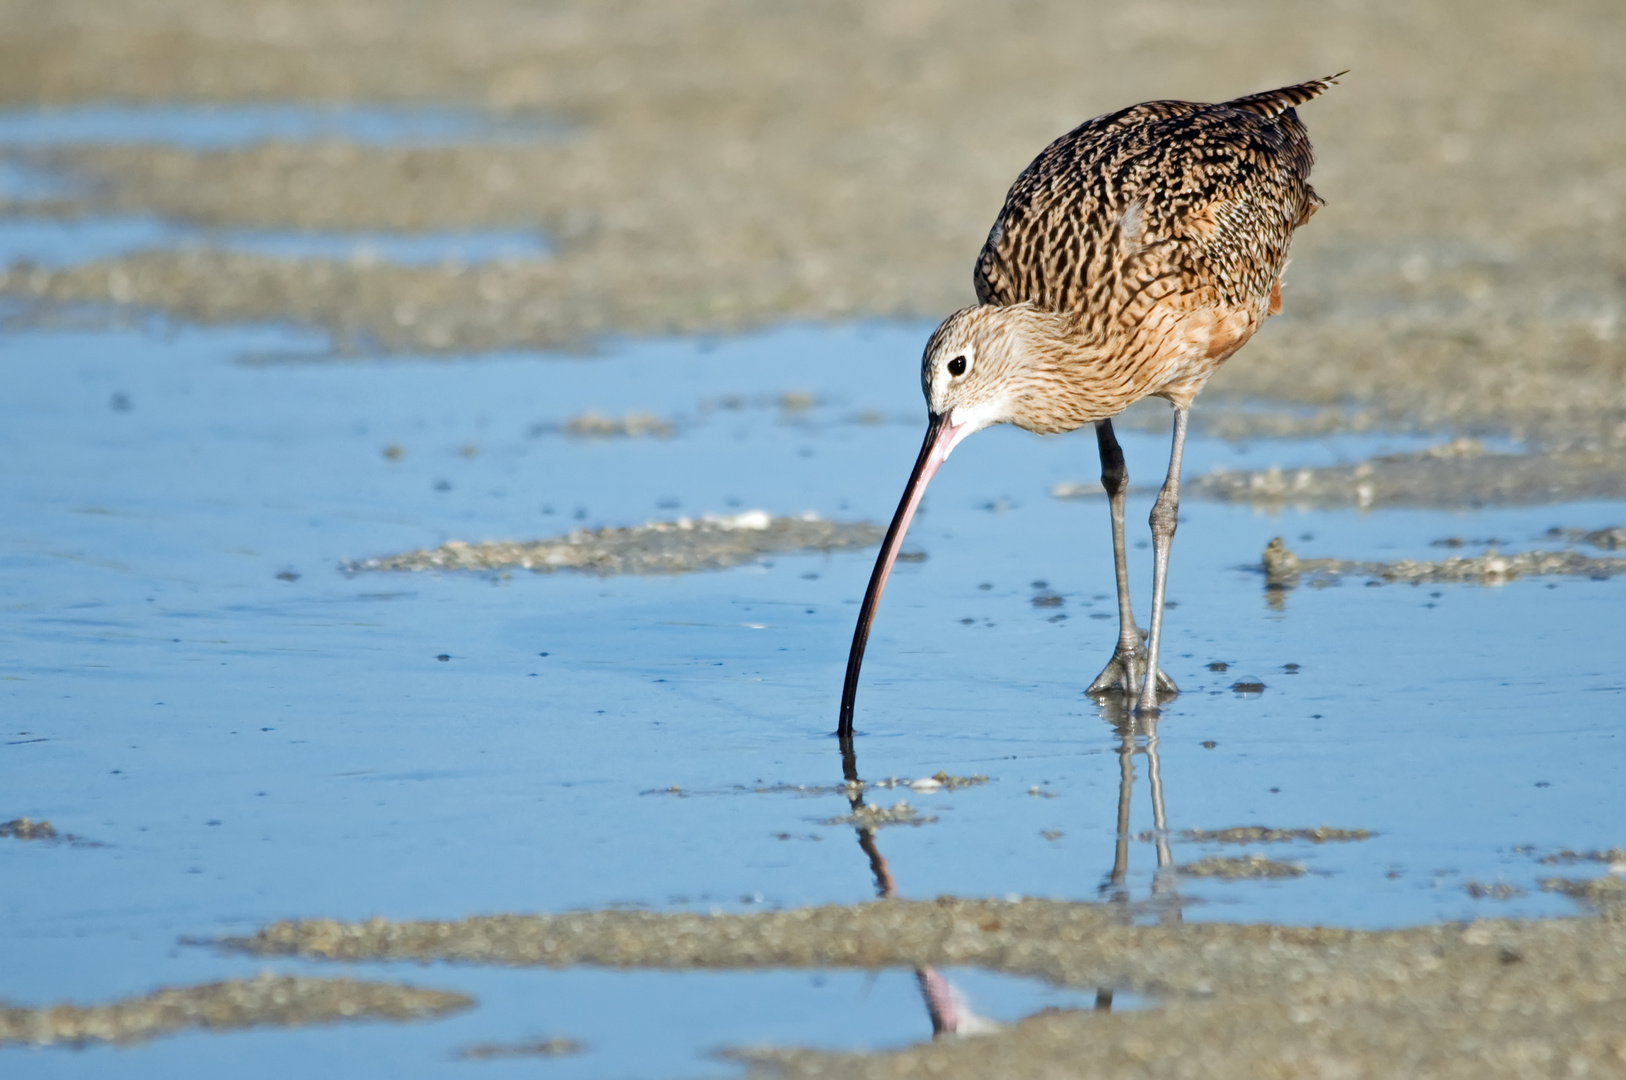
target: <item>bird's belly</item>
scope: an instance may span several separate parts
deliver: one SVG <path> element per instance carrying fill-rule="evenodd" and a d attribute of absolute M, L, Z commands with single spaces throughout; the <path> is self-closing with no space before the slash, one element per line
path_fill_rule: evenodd
<path fill-rule="evenodd" d="M 1263 312 L 1255 307 L 1207 307 L 1182 313 L 1167 320 L 1156 335 L 1145 370 L 1145 396 L 1161 396 L 1182 408 L 1188 409 L 1208 378 L 1253 335 L 1263 321 Z"/>

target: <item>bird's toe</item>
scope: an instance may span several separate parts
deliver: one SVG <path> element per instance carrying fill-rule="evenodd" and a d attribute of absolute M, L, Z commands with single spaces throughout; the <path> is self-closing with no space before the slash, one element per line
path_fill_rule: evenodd
<path fill-rule="evenodd" d="M 1131 692 L 1136 682 L 1132 673 L 1116 654 L 1090 685 L 1087 691 L 1091 695 L 1113 692 Z"/>
<path fill-rule="evenodd" d="M 1142 695 L 1148 656 L 1143 646 L 1133 652 L 1120 648 L 1090 685 L 1086 693 L 1093 695 L 1116 692 L 1136 696 Z M 1159 668 L 1156 675 L 1156 691 L 1160 698 L 1172 697 L 1180 693 L 1177 684 Z"/>

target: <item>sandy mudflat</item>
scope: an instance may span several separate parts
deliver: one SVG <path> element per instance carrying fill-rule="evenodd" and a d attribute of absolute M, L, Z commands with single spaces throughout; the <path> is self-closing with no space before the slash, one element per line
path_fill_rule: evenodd
<path fill-rule="evenodd" d="M 763 510 L 696 521 L 654 522 L 636 527 L 577 531 L 562 537 L 532 542 L 451 542 L 436 549 L 363 560 L 346 567 L 351 572 L 371 570 L 527 570 L 541 574 L 568 568 L 608 576 L 625 573 L 668 574 L 725 568 L 751 562 L 767 554 L 868 547 L 881 541 L 883 530 L 867 523 L 845 524 L 810 518 L 772 518 Z"/>
<path fill-rule="evenodd" d="M 551 258 L 426 267 L 162 251 L 68 270 L 11 272 L 0 287 L 14 294 L 146 304 L 205 321 L 288 318 L 329 328 L 343 348 L 456 350 L 577 343 L 606 330 L 644 334 L 760 326 L 786 318 L 937 317 L 971 300 L 970 263 L 1010 180 L 1044 143 L 1086 117 L 1148 97 L 1221 98 L 1350 67 L 1345 84 L 1302 110 L 1320 153 L 1315 183 L 1331 204 L 1300 234 L 1283 316 L 1230 364 L 1213 391 L 1322 405 L 1356 400 L 1392 422 L 1534 434 L 1559 445 L 1626 445 L 1626 113 L 1626 9 L 1605 0 L 1553 4 L 1414 2 L 1296 6 L 1259 2 L 1109 4 L 827 3 L 818 5 L 476 2 L 439 6 L 348 1 L 223 5 L 169 2 L 0 4 L 0 100 L 20 105 L 104 100 L 461 103 L 565 119 L 566 134 L 532 142 L 419 149 L 277 142 L 206 153 L 150 147 L 76 148 L 58 157 L 106 184 L 62 212 L 148 211 L 200 223 L 312 228 L 543 227 L 557 246 Z"/>
<path fill-rule="evenodd" d="M 763 1075 L 862 1077 L 1159 1076 L 1239 1077 L 1400 1076 L 1442 1077 L 1625 1076 L 1626 935 L 1619 920 L 1491 921 L 1388 932 L 1211 925 L 1126 926 L 1105 906 L 1037 901 L 969 902 L 944 899 L 932 903 L 894 901 L 743 916 L 610 912 L 480 917 L 448 923 L 339 923 L 323 920 L 275 924 L 231 945 L 253 953 L 349 961 L 383 959 L 513 965 L 587 964 L 660 969 L 978 964 L 1077 985 L 1129 989 L 1158 996 L 1157 1007 L 1134 1013 L 1047 1012 L 997 1034 L 875 1056 L 776 1051 L 749 1055 Z"/>
<path fill-rule="evenodd" d="M 0 1007 L 0 1045 L 20 1043 L 36 1046 L 64 1044 L 81 1046 L 109 1042 L 128 1044 L 188 1030 L 238 1030 L 257 1027 L 295 1027 L 361 1021 L 405 1021 L 429 1019 L 472 1007 L 474 1000 L 462 994 L 388 983 L 279 976 L 266 972 L 254 979 L 237 979 L 195 986 L 162 988 L 145 995 L 89 1006 L 62 1004 L 42 1008 Z"/>

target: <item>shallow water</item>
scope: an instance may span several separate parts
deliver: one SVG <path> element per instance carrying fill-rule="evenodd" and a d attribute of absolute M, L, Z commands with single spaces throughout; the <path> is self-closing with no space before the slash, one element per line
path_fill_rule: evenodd
<path fill-rule="evenodd" d="M 833 1050 L 879 1050 L 929 1041 L 933 1030 L 914 971 L 896 969 L 751 972 L 626 972 L 609 970 L 517 971 L 471 969 L 401 970 L 383 965 L 358 965 L 345 972 L 469 993 L 481 1006 L 433 1024 L 369 1024 L 216 1034 L 182 1034 L 131 1047 L 3 1049 L 0 1058 L 9 1076 L 53 1077 L 100 1076 L 148 1077 L 226 1075 L 268 1079 L 306 1070 L 315 1075 L 376 1076 L 467 1076 L 470 1070 L 510 1075 L 545 1069 L 548 1076 L 569 1080 L 638 1076 L 681 1078 L 735 1076 L 740 1068 L 717 1057 L 726 1047 L 801 1046 Z M 1014 1021 L 1045 1008 L 1095 1008 L 1096 994 L 973 969 L 943 970 L 976 1012 L 996 1024 Z M 460 1055 L 474 1048 L 511 1045 L 563 1036 L 580 1045 L 580 1052 L 555 1056 L 520 1055 L 468 1060 Z M 250 977 L 265 966 L 211 959 L 207 978 L 233 968 Z M 1113 1010 L 1142 1007 L 1140 998 L 1119 993 L 1110 1001 Z M 275 968 L 323 976 L 332 970 L 279 962 Z"/>
<path fill-rule="evenodd" d="M 367 106 L 326 107 L 301 105 L 178 105 L 145 106 L 101 104 L 59 108 L 0 111 L 0 149 L 25 155 L 25 160 L 0 161 L 0 197 L 13 203 L 11 216 L 0 217 L 0 268 L 20 263 L 57 267 L 165 248 L 226 250 L 286 259 L 330 259 L 415 265 L 541 258 L 550 248 L 540 229 L 518 227 L 404 232 L 201 227 L 152 215 L 22 216 L 32 203 L 87 194 L 83 178 L 26 154 L 31 149 L 90 144 L 167 143 L 206 153 L 266 140 L 303 141 L 339 139 L 366 144 L 397 146 L 558 138 L 564 130 L 558 122 L 536 117 L 508 117 L 473 109 Z"/>
<path fill-rule="evenodd" d="M 533 259 L 547 255 L 549 248 L 539 231 L 516 228 L 452 230 L 406 233 L 370 231 L 346 232 L 251 229 L 203 229 L 148 216 L 114 216 L 76 219 L 0 218 L 0 267 L 25 262 L 51 267 L 125 256 L 141 251 L 178 248 L 242 252 L 284 259 L 322 259 L 372 261 L 411 265 L 430 265 L 451 262 L 470 264 L 506 259 Z"/>
<path fill-rule="evenodd" d="M 164 103 L 160 104 L 95 103 L 71 106 L 0 110 L 0 146 L 47 147 L 92 143 L 107 144 L 161 143 L 201 150 L 220 150 L 262 141 L 340 140 L 366 144 L 417 145 L 499 140 L 529 141 L 540 138 L 558 138 L 564 127 L 558 120 L 534 116 L 498 114 L 479 109 L 436 106 L 343 105 L 327 106 L 291 103 L 217 104 Z"/>
<path fill-rule="evenodd" d="M 14 162 L 0 161 L 0 198 L 21 201 L 42 199 L 58 193 L 62 181 L 45 170 Z"/>
<path fill-rule="evenodd" d="M 89 1002 L 258 970 L 261 965 L 180 943 L 291 916 L 428 917 L 595 906 L 746 910 L 872 897 L 870 864 L 850 827 L 819 824 L 848 812 L 833 729 L 843 663 L 872 553 L 785 556 L 735 570 L 670 578 L 339 573 L 342 562 L 432 545 L 753 509 L 886 521 L 922 434 L 916 363 L 926 326 L 780 329 L 723 341 L 612 342 L 595 359 L 504 355 L 481 360 L 276 364 L 264 357 L 320 351 L 321 340 L 275 329 L 0 335 L 0 690 L 0 818 L 43 818 L 104 848 L 0 839 L 0 996 L 17 1003 Z M 876 834 L 901 894 L 1122 899 L 1147 918 L 1184 899 L 1184 919 L 1387 926 L 1496 914 L 1564 915 L 1577 909 L 1538 888 L 1543 851 L 1616 847 L 1626 672 L 1615 637 L 1622 581 L 1548 580 L 1431 588 L 1342 586 L 1269 594 L 1254 567 L 1272 535 L 1311 557 L 1439 557 L 1431 541 L 1452 535 L 1531 546 L 1547 528 L 1620 525 L 1626 506 L 1601 503 L 1473 511 L 1298 512 L 1187 502 L 1174 552 L 1165 666 L 1185 691 L 1148 734 L 1120 731 L 1084 693 L 1116 634 L 1105 502 L 1047 494 L 1098 469 L 1089 435 L 1042 439 L 1000 428 L 965 443 L 935 482 L 909 541 L 929 557 L 894 574 L 872 638 L 858 702 L 858 767 L 865 778 L 987 774 L 987 785 L 933 793 L 876 791 L 939 820 Z M 930 1033 L 907 971 L 890 975 L 857 1007 L 807 993 L 809 974 L 663 976 L 377 966 L 369 975 L 474 992 L 480 1008 L 440 1024 L 171 1038 L 128 1051 L 0 1051 L 6 1075 L 176 1075 L 256 1058 L 269 1069 L 340 1057 L 358 1074 L 447 1061 L 459 1045 L 555 1035 L 608 1044 L 619 1009 L 670 1048 L 768 1040 L 823 1045 L 898 1044 Z M 1422 446 L 1428 439 L 1363 435 L 1297 442 L 1193 440 L 1186 470 L 1326 464 Z M 1365 842 L 1226 846 L 1182 841 L 1179 830 L 1246 826 L 1367 828 Z M 1175 878 L 1158 865 L 1251 853 L 1304 865 L 1304 877 L 1264 882 Z M 560 428 L 586 411 L 654 413 L 673 424 L 670 438 L 570 439 Z M 1121 432 L 1136 486 L 1161 477 L 1166 438 Z M 1168 827 L 1167 860 L 1153 841 L 1152 750 Z M 1522 889 L 1504 903 L 1473 899 L 1467 881 Z M 1131 497 L 1131 540 L 1144 540 L 1150 492 Z M 1130 552 L 1142 612 L 1149 592 L 1148 551 Z M 895 981 L 898 1024 L 867 1017 Z M 1119 860 L 1118 805 L 1128 793 L 1128 841 Z M 277 962 L 276 968 L 338 975 L 340 968 Z"/>

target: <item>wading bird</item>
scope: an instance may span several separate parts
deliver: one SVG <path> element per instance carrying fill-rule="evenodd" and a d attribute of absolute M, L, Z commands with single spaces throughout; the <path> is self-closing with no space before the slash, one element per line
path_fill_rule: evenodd
<path fill-rule="evenodd" d="M 921 378 L 929 414 L 925 441 L 882 546 L 859 613 L 845 676 L 838 733 L 850 739 L 858 676 L 875 610 L 908 525 L 931 478 L 964 437 L 1005 422 L 1039 434 L 1056 434 L 1095 424 L 1112 525 L 1120 631 L 1115 653 L 1089 690 L 1138 696 L 1138 710 L 1150 713 L 1178 688 L 1158 667 L 1167 565 L 1176 524 L 1180 467 L 1189 407 L 1209 376 L 1277 310 L 1291 236 L 1322 203 L 1307 181 L 1313 159 L 1310 140 L 1294 109 L 1336 83 L 1334 76 L 1215 104 L 1151 101 L 1088 121 L 1048 146 L 1015 181 L 973 269 L 978 305 L 954 313 L 936 329 L 924 350 Z M 1129 596 L 1123 520 L 1127 473 L 1110 418 L 1147 395 L 1165 397 L 1175 408 L 1169 471 L 1149 517 L 1155 555 L 1151 620 L 1145 643 L 1135 622 Z"/>

